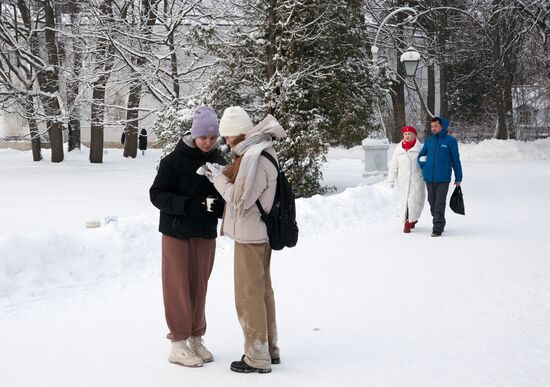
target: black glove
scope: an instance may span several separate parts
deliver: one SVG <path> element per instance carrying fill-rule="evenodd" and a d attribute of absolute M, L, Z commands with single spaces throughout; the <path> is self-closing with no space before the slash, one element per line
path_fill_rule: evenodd
<path fill-rule="evenodd" d="M 206 212 L 206 207 L 204 201 L 204 199 L 196 197 L 187 200 L 185 205 L 185 209 L 187 214 L 193 217 L 199 217 L 205 215 L 207 211 Z"/>
<path fill-rule="evenodd" d="M 214 216 L 221 218 L 223 214 L 225 206 L 225 202 L 224 200 L 220 198 L 216 198 L 212 203 L 210 208 Z"/>

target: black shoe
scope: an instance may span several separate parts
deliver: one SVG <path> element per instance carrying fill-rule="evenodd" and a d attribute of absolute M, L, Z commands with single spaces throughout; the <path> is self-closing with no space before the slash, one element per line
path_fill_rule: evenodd
<path fill-rule="evenodd" d="M 442 232 L 433 231 L 431 235 L 433 237 L 438 237 L 442 235 Z"/>
<path fill-rule="evenodd" d="M 280 358 L 271 358 L 271 364 L 275 364 L 276 365 L 281 363 L 281 362 Z"/>
<path fill-rule="evenodd" d="M 231 363 L 230 369 L 235 372 L 244 373 L 248 373 L 257 372 L 261 374 L 267 373 L 271 373 L 271 369 L 262 369 L 249 366 L 244 360 L 245 356 L 246 355 L 243 355 L 240 361 L 235 361 Z"/>

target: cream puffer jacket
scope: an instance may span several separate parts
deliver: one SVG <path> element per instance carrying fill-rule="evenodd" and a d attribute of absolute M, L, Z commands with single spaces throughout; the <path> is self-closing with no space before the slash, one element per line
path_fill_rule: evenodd
<path fill-rule="evenodd" d="M 260 216 L 260 212 L 255 203 L 255 199 L 259 198 L 260 203 L 265 211 L 269 213 L 271 209 L 275 195 L 278 171 L 270 160 L 263 156 L 259 157 L 257 172 L 253 186 L 251 205 L 245 207 L 243 215 L 237 219 L 234 219 L 233 212 L 229 209 L 229 205 L 226 205 L 221 228 L 221 234 L 229 237 L 240 243 L 245 243 L 256 244 L 269 242 L 266 226 Z M 214 185 L 217 190 L 228 203 L 232 199 L 233 184 L 229 182 L 225 175 L 221 174 L 214 179 Z M 275 150 L 271 147 L 264 149 L 277 159 Z"/>
<path fill-rule="evenodd" d="M 422 148 L 422 143 L 417 140 L 414 146 L 407 151 L 402 147 L 401 143 L 396 146 L 393 156 L 390 162 L 388 178 L 388 182 L 397 182 L 401 208 L 401 216 L 404 222 L 407 219 L 406 213 L 408 208 L 408 221 L 413 222 L 418 220 L 424 207 L 425 199 L 425 185 L 420 167 L 418 165 L 417 160 L 419 153 Z"/>

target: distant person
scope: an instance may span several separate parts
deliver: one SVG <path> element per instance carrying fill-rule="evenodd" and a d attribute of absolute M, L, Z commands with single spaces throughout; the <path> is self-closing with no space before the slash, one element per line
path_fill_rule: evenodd
<path fill-rule="evenodd" d="M 415 128 L 411 126 L 406 126 L 402 128 L 403 139 L 394 151 L 390 164 L 388 178 L 388 180 L 393 186 L 397 180 L 397 186 L 400 198 L 400 202 L 402 210 L 401 217 L 404 223 L 403 233 L 409 233 L 414 228 L 422 212 L 425 202 L 425 188 L 421 170 L 417 162 L 418 156 L 422 148 L 422 144 L 416 139 L 417 133 Z"/>
<path fill-rule="evenodd" d="M 150 200 L 160 211 L 160 219 L 159 230 L 162 234 L 162 280 L 165 315 L 169 331 L 167 337 L 172 343 L 169 361 L 190 367 L 196 367 L 213 360 L 213 354 L 203 345 L 203 337 L 206 331 L 205 305 L 208 281 L 213 267 L 216 245 L 218 217 L 223 216 L 224 202 L 210 181 L 204 176 L 197 175 L 196 170 L 207 162 L 224 165 L 226 162 L 218 148 L 219 127 L 218 116 L 212 108 L 202 106 L 194 114 L 191 130 L 177 144 L 175 150 L 161 160 L 157 175 L 150 189 Z M 216 197 L 211 208 L 207 210 L 206 203 L 207 197 Z"/>
<path fill-rule="evenodd" d="M 138 140 L 138 149 L 142 151 L 142 155 L 144 155 L 145 151 L 146 149 L 147 151 L 148 139 L 148 134 L 145 128 L 144 128 L 142 129 L 141 129 Z"/>
<path fill-rule="evenodd" d="M 441 117 L 434 117 L 431 121 L 431 129 L 432 135 L 428 138 L 419 154 L 418 163 L 422 170 L 428 193 L 428 201 L 430 205 L 430 209 L 433 219 L 433 224 L 432 237 L 438 237 L 442 235 L 446 224 L 445 215 L 446 199 L 449 186 L 451 179 L 451 169 L 454 171 L 455 185 L 459 186 L 463 178 L 457 140 L 452 136 L 447 133 L 448 125 L 448 119 Z"/>
<path fill-rule="evenodd" d="M 215 169 L 211 171 L 211 177 L 217 190 L 221 193 L 227 204 L 223 219 L 222 234 L 235 240 L 234 251 L 234 273 L 235 301 L 238 318 L 244 335 L 244 354 L 240 360 L 232 362 L 230 367 L 232 371 L 243 373 L 271 373 L 271 364 L 280 364 L 280 356 L 277 344 L 277 331 L 274 294 L 271 283 L 270 264 L 272 250 L 270 246 L 265 223 L 262 221 L 256 201 L 269 213 L 275 197 L 278 170 L 266 156 L 260 155 L 263 150 L 276 159 L 277 155 L 273 147 L 272 139 L 286 137 L 286 132 L 274 117 L 269 115 L 255 127 L 248 114 L 241 107 L 233 106 L 225 110 L 220 121 L 220 133 L 226 140 L 231 149 L 233 161 L 225 170 Z"/>

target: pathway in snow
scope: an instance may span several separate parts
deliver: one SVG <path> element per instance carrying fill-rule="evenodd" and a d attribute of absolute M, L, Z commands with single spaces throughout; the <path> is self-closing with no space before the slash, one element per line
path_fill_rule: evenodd
<path fill-rule="evenodd" d="M 209 329 L 205 340 L 217 359 L 201 369 L 189 369 L 169 364 L 161 299 L 158 264 L 155 260 L 157 239 L 152 239 L 139 247 L 148 258 L 128 272 L 112 276 L 101 274 L 104 281 L 96 285 L 86 284 L 50 292 L 21 304 L 6 303 L 0 315 L 0 384 L 7 386 L 372 386 L 547 386 L 550 380 L 550 265 L 546 215 L 550 213 L 550 162 L 544 161 L 465 162 L 466 217 L 450 214 L 444 238 L 430 238 L 428 209 L 412 234 L 403 235 L 391 192 L 382 184 L 351 189 L 338 195 L 300 200 L 299 207 L 304 233 L 298 246 L 273 255 L 273 278 L 277 301 L 282 361 L 270 375 L 240 375 L 228 371 L 229 363 L 241 355 L 242 341 L 233 306 L 231 242 L 221 237 L 208 300 Z M 130 241 L 146 232 L 153 232 L 153 226 L 121 225 L 120 233 L 128 235 Z M 121 240 L 105 240 L 111 247 Z"/>

